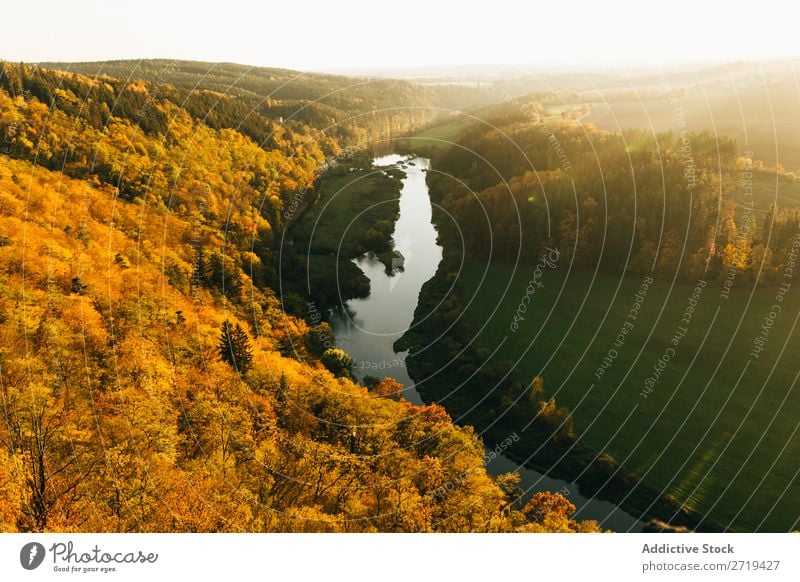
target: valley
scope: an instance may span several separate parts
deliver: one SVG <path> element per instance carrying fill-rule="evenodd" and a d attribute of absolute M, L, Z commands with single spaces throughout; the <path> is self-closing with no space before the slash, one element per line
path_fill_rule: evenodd
<path fill-rule="evenodd" d="M 1 65 L 0 118 L 4 147 L 0 165 L 0 264 L 7 275 L 0 289 L 4 418 L 0 464 L 0 526 L 7 530 L 222 531 L 632 531 L 684 528 L 700 531 L 790 531 L 798 528 L 797 334 L 800 293 L 794 286 L 800 217 L 800 190 L 791 120 L 793 103 L 791 65 L 777 63 L 760 82 L 743 66 L 729 84 L 709 73 L 706 86 L 677 71 L 660 78 L 605 75 L 423 83 L 186 61 L 148 60 Z M 200 499 L 225 484 L 208 513 L 198 511 Z M 44 444 L 34 437 L 43 419 L 57 427 Z M 157 489 L 167 494 L 173 510 L 154 501 Z"/>

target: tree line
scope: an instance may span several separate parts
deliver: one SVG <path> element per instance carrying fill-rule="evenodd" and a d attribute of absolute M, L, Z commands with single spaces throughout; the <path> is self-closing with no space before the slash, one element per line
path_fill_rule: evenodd
<path fill-rule="evenodd" d="M 440 221 L 444 236 L 459 245 L 461 231 L 468 256 L 490 260 L 535 262 L 546 247 L 561 249 L 563 267 L 581 270 L 598 268 L 606 272 L 648 274 L 665 278 L 722 280 L 735 271 L 736 284 L 748 284 L 758 275 L 763 282 L 779 283 L 800 221 L 796 207 L 780 208 L 774 203 L 776 174 L 746 155 L 740 155 L 733 140 L 708 132 L 654 135 L 637 129 L 617 134 L 572 122 L 531 114 L 509 105 L 504 115 L 496 113 L 485 122 L 472 123 L 455 146 L 434 156 L 435 171 L 429 178 L 433 196 L 454 219 Z"/>

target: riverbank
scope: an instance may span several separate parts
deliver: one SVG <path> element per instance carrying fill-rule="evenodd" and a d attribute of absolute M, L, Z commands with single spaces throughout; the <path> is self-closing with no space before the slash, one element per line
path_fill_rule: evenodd
<path fill-rule="evenodd" d="M 507 457 L 555 478 L 576 483 L 583 496 L 612 502 L 644 521 L 657 518 L 670 523 L 704 531 L 722 531 L 720 525 L 684 508 L 675 500 L 620 465 L 615 459 L 588 446 L 582 439 L 579 425 L 573 434 L 564 427 L 573 422 L 572 416 L 558 415 L 555 421 L 537 412 L 538 403 L 530 398 L 530 379 L 524 381 L 514 376 L 515 363 L 503 353 L 499 358 L 488 347 L 477 340 L 478 330 L 465 314 L 468 296 L 474 299 L 459 283 L 458 275 L 462 268 L 461 257 L 456 253 L 447 253 L 436 275 L 422 287 L 413 328 L 395 344 L 395 349 L 408 351 L 407 367 L 424 401 L 434 401 L 444 406 L 458 423 L 472 425 L 480 432 L 490 448 L 511 434 L 518 434 L 521 438 L 504 452 Z M 498 339 L 492 346 L 502 349 L 506 342 Z M 483 306 L 491 310 L 500 304 L 496 303 Z"/>
<path fill-rule="evenodd" d="M 443 249 L 437 242 L 438 234 L 432 223 L 433 213 L 426 180 L 429 163 L 426 158 L 389 156 L 377 163 L 397 163 L 405 173 L 400 194 L 399 216 L 392 236 L 394 247 L 406 258 L 402 269 L 388 274 L 375 255 L 364 255 L 353 261 L 371 282 L 369 296 L 349 300 L 344 308 L 332 310 L 330 320 L 338 345 L 353 357 L 356 377 L 362 380 L 368 376 L 393 378 L 405 386 L 403 397 L 416 404 L 435 401 L 443 404 L 454 418 L 458 420 L 458 412 L 447 407 L 447 400 L 425 393 L 421 396 L 408 372 L 405 351 L 395 348 L 395 342 L 421 324 L 413 320 L 423 286 L 434 277 L 441 263 Z M 537 491 L 558 491 L 578 507 L 578 519 L 595 519 L 608 529 L 619 531 L 641 531 L 643 524 L 610 503 L 582 496 L 577 485 L 525 468 L 506 456 L 506 450 L 496 451 L 493 442 L 487 449 L 486 469 L 495 476 L 513 471 L 521 476 L 521 502 L 525 502 Z"/>
<path fill-rule="evenodd" d="M 530 265 L 487 264 L 467 261 L 462 271 L 463 284 L 475 295 L 464 316 L 481 329 L 475 342 L 488 347 L 504 340 L 502 353 L 513 365 L 513 373 L 521 382 L 534 372 L 543 376 L 547 393 L 569 409 L 584 445 L 609 453 L 655 488 L 674 497 L 692 511 L 738 531 L 789 531 L 800 509 L 794 464 L 787 462 L 796 446 L 792 435 L 797 425 L 798 403 L 790 397 L 797 370 L 791 367 L 792 357 L 800 347 L 793 320 L 800 309 L 800 295 L 760 284 L 755 290 L 736 287 L 723 295 L 724 285 L 710 281 L 687 284 L 635 276 L 622 277 L 606 273 L 547 271 L 517 332 L 511 333 L 508 324 L 532 271 Z M 762 324 L 770 327 L 764 351 L 755 351 L 761 341 Z M 778 302 L 784 316 L 764 322 Z M 781 509 L 771 510 L 777 498 Z"/>
<path fill-rule="evenodd" d="M 369 295 L 370 289 L 369 280 L 352 260 L 371 252 L 383 262 L 385 268 L 391 269 L 394 256 L 392 242 L 392 233 L 400 212 L 400 191 L 405 173 L 398 167 L 375 167 L 371 152 L 364 151 L 337 161 L 322 174 L 312 190 L 302 194 L 296 205 L 287 209 L 287 229 L 281 251 L 279 272 L 283 304 L 290 313 L 304 315 L 309 297 L 322 312 L 343 305 L 347 300 Z"/>
<path fill-rule="evenodd" d="M 370 292 L 367 296 L 353 298 L 343 306 L 331 311 L 330 320 L 338 345 L 353 357 L 356 376 L 361 380 L 368 376 L 381 377 L 390 376 L 405 386 L 404 397 L 417 405 L 423 403 L 413 387 L 413 382 L 406 372 L 405 354 L 394 352 L 393 344 L 411 325 L 419 291 L 425 281 L 433 276 L 441 259 L 441 249 L 436 242 L 437 234 L 432 223 L 432 212 L 425 181 L 428 164 L 426 159 L 392 155 L 375 158 L 373 165 L 386 171 L 403 170 L 397 210 L 398 216 L 390 236 L 392 250 L 399 258 L 387 269 L 385 263 L 373 253 L 366 253 L 352 261 L 368 280 Z"/>

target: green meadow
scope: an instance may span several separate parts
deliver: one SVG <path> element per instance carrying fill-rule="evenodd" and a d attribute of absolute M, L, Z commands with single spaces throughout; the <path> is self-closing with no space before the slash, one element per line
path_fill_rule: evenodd
<path fill-rule="evenodd" d="M 644 278 L 583 272 L 567 276 L 566 270 L 545 270 L 542 287 L 537 287 L 523 313 L 519 307 L 532 276 L 533 266 L 467 263 L 461 277 L 469 301 L 468 316 L 479 334 L 478 343 L 492 350 L 500 344 L 503 358 L 515 362 L 513 372 L 521 381 L 543 375 L 547 392 L 572 411 L 579 438 L 593 449 L 611 454 L 627 471 L 664 491 L 692 510 L 736 531 L 796 530 L 800 516 L 800 479 L 796 468 L 800 450 L 800 387 L 795 385 L 800 368 L 800 333 L 794 333 L 800 314 L 800 280 L 778 299 L 777 288 L 735 287 L 726 295 L 720 283 L 709 283 L 697 292 L 694 285 L 655 280 L 642 294 Z M 517 314 L 518 330 L 511 328 Z"/>
<path fill-rule="evenodd" d="M 458 140 L 463 130 L 473 121 L 470 117 L 462 116 L 457 116 L 456 118 L 441 124 L 437 124 L 414 135 L 415 136 L 404 139 L 410 149 L 421 148 L 445 149 Z"/>

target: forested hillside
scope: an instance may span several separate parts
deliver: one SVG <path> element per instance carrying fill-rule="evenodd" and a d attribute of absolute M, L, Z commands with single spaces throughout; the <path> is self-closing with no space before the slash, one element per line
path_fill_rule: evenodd
<path fill-rule="evenodd" d="M 431 176 L 432 192 L 455 220 L 441 220 L 446 238 L 461 240 L 452 225 L 459 224 L 469 256 L 495 260 L 535 262 L 546 246 L 562 251 L 560 266 L 578 270 L 593 269 L 680 278 L 689 281 L 702 277 L 722 280 L 734 271 L 737 285 L 751 282 L 759 271 L 762 280 L 779 281 L 800 215 L 795 207 L 779 207 L 778 192 L 797 181 L 794 174 L 764 168 L 757 158 L 738 156 L 735 142 L 710 132 L 654 135 L 641 130 L 614 134 L 558 116 L 546 118 L 541 107 L 523 100 L 490 109 L 483 119 L 473 121 L 456 140 L 456 146 L 433 152 L 437 172 Z"/>
<path fill-rule="evenodd" d="M 386 379 L 370 390 L 351 381 L 340 351 L 326 348 L 327 324 L 312 325 L 284 313 L 274 289 L 275 235 L 284 225 L 286 208 L 298 193 L 312 187 L 327 155 L 342 149 L 338 136 L 318 136 L 309 126 L 284 124 L 265 116 L 268 139 L 260 140 L 225 120 L 210 121 L 169 95 L 191 96 L 178 86 L 159 82 L 86 76 L 18 65 L 4 65 L 0 74 L 0 274 L 0 390 L 3 420 L 0 424 L 0 530 L 15 531 L 597 531 L 596 523 L 570 521 L 574 506 L 558 494 L 539 494 L 520 508 L 514 475 L 490 478 L 483 467 L 483 445 L 470 427 L 456 427 L 440 406 L 415 406 L 394 396 L 400 387 Z"/>
<path fill-rule="evenodd" d="M 157 87 L 161 94 L 215 128 L 234 128 L 260 143 L 268 140 L 275 121 L 301 132 L 310 130 L 325 148 L 335 150 L 337 145 L 358 147 L 395 138 L 450 111 L 489 103 L 494 96 L 473 88 L 456 85 L 422 86 L 403 81 L 355 78 L 240 65 L 228 63 L 213 64 L 187 61 L 141 60 L 44 64 L 44 66 L 83 74 L 90 77 L 109 76 L 122 80 L 142 78 Z"/>
<path fill-rule="evenodd" d="M 583 495 L 612 500 L 631 513 L 695 529 L 746 531 L 786 531 L 794 528 L 794 465 L 777 463 L 770 451 L 796 450 L 795 413 L 789 394 L 796 370 L 793 316 L 797 314 L 792 284 L 800 242 L 798 202 L 786 193 L 798 191 L 798 176 L 741 153 L 734 140 L 708 132 L 658 133 L 634 130 L 614 134 L 583 122 L 570 112 L 554 113 L 528 97 L 489 107 L 464 118 L 427 129 L 408 140 L 408 149 L 431 155 L 432 168 L 427 177 L 444 257 L 436 276 L 424 285 L 412 325 L 394 348 L 408 351 L 408 369 L 425 401 L 440 401 L 455 418 L 479 429 L 491 445 L 513 430 L 523 436 L 506 454 L 541 471 L 579 484 Z M 748 470 L 764 477 L 758 493 L 737 479 L 746 456 Z M 707 458 L 715 462 L 697 474 Z"/>

